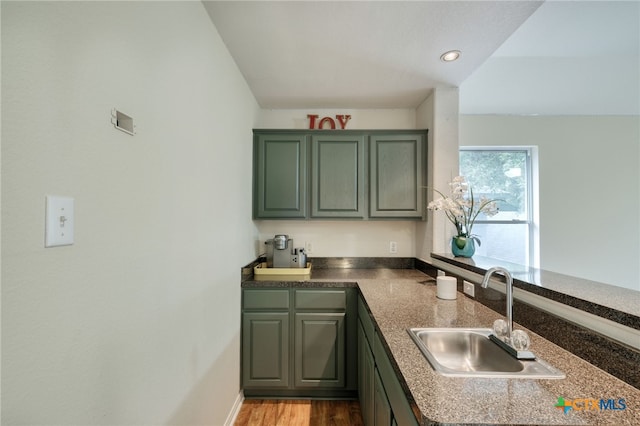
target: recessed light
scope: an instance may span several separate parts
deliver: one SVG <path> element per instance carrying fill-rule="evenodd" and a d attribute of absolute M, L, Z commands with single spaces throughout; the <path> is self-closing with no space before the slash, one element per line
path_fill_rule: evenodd
<path fill-rule="evenodd" d="M 460 51 L 456 50 L 452 50 L 444 53 L 440 56 L 440 59 L 444 62 L 451 62 L 456 60 L 460 57 L 461 53 Z"/>

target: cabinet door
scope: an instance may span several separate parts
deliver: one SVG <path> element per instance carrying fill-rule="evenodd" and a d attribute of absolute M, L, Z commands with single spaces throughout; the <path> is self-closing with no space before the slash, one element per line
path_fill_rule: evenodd
<path fill-rule="evenodd" d="M 242 337 L 242 368 L 243 386 L 247 388 L 253 387 L 270 388 L 287 387 L 289 383 L 289 312 L 260 313 L 247 312 L 243 314 Z"/>
<path fill-rule="evenodd" d="M 372 352 L 363 329 L 358 321 L 358 375 L 359 397 L 360 406 L 364 424 L 366 426 L 374 425 L 375 413 L 374 415 L 375 399 L 374 379 L 375 369 L 375 364 Z"/>
<path fill-rule="evenodd" d="M 306 214 L 307 155 L 306 136 L 302 134 L 256 134 L 254 143 L 255 163 L 254 212 L 255 218 L 304 218 Z"/>
<path fill-rule="evenodd" d="M 371 135 L 370 142 L 370 197 L 369 216 L 375 218 L 411 218 L 422 217 L 424 209 L 423 172 L 425 168 L 425 134 L 401 134 L 399 135 Z"/>
<path fill-rule="evenodd" d="M 392 410 L 379 374 L 377 368 L 374 373 L 375 407 L 375 413 L 374 426 L 391 426 L 392 420 Z"/>
<path fill-rule="evenodd" d="M 365 197 L 365 144 L 363 135 L 312 135 L 311 140 L 311 195 L 311 217 L 323 217 L 364 218 L 366 214 Z"/>
<path fill-rule="evenodd" d="M 345 386 L 345 313 L 295 313 L 295 342 L 294 346 L 295 362 L 295 387 L 307 388 L 312 387 L 338 388 Z"/>

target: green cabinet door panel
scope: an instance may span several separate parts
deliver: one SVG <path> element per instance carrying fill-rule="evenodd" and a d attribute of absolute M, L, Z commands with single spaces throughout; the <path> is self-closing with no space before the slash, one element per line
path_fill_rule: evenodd
<path fill-rule="evenodd" d="M 358 392 L 361 412 L 365 426 L 369 426 L 374 424 L 375 415 L 374 411 L 375 407 L 375 394 L 374 383 L 375 363 L 373 355 L 365 333 L 361 323 L 358 320 Z"/>
<path fill-rule="evenodd" d="M 340 388 L 345 386 L 345 313 L 295 313 L 295 346 L 294 350 L 295 364 L 295 387 L 333 387 Z"/>
<path fill-rule="evenodd" d="M 259 218 L 304 218 L 307 214 L 306 188 L 307 184 L 307 147 L 306 136 L 302 134 L 288 134 L 282 135 L 268 134 L 266 135 L 256 135 L 254 148 L 256 165 L 255 169 L 254 208 L 254 217 Z"/>
<path fill-rule="evenodd" d="M 242 375 L 243 387 L 259 387 L 280 388 L 289 387 L 289 314 L 285 312 L 263 313 L 245 312 L 243 314 Z"/>
<path fill-rule="evenodd" d="M 366 214 L 365 197 L 365 144 L 363 135 L 311 135 L 311 185 L 311 217 L 321 217 L 364 218 Z"/>
<path fill-rule="evenodd" d="M 377 369 L 374 370 L 374 403 L 375 407 L 374 414 L 374 420 L 373 424 L 376 426 L 391 426 L 393 416 L 391 407 L 384 388 L 381 377 Z"/>
<path fill-rule="evenodd" d="M 369 216 L 377 218 L 411 218 L 422 217 L 424 209 L 423 203 L 424 183 L 423 171 L 425 167 L 424 160 L 425 134 L 415 134 L 391 135 L 372 135 L 370 139 L 369 157 L 370 161 L 370 205 Z"/>
<path fill-rule="evenodd" d="M 393 367 L 390 359 L 385 350 L 378 330 L 374 329 L 373 322 L 362 297 L 358 297 L 358 344 L 359 398 L 365 426 L 378 425 L 390 425 L 417 426 L 418 422 L 408 400 L 406 395 Z"/>
<path fill-rule="evenodd" d="M 374 337 L 374 327 L 368 310 L 364 302 L 361 297 L 358 297 L 357 309 L 358 311 L 358 317 L 366 337 L 370 345 L 372 344 Z"/>

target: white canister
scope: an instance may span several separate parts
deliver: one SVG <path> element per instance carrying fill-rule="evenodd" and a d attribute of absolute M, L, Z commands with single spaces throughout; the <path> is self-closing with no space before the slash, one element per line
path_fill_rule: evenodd
<path fill-rule="evenodd" d="M 437 276 L 437 296 L 439 299 L 452 300 L 456 299 L 457 295 L 457 278 L 449 276 Z"/>

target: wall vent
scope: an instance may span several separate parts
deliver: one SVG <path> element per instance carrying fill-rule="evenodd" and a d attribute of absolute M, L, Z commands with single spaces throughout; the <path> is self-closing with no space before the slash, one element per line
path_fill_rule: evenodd
<path fill-rule="evenodd" d="M 120 130 L 131 135 L 135 135 L 135 127 L 133 123 L 133 118 L 121 112 L 114 108 L 112 111 L 112 116 L 111 121 L 115 128 Z"/>

